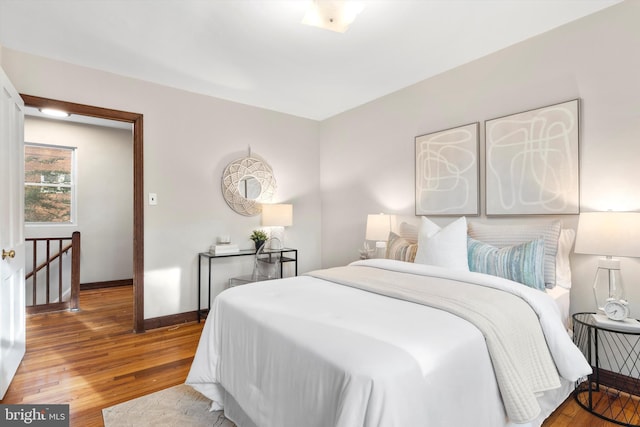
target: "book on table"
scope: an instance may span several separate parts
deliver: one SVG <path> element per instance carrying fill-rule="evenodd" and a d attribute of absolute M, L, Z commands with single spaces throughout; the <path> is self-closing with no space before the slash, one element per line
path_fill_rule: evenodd
<path fill-rule="evenodd" d="M 229 254 L 238 253 L 239 249 L 238 245 L 234 244 L 218 244 L 213 246 L 211 252 L 215 255 Z"/>

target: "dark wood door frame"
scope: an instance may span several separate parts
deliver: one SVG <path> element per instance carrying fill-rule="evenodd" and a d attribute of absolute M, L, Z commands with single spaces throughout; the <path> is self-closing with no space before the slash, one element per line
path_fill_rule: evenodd
<path fill-rule="evenodd" d="M 104 108 L 22 94 L 20 94 L 26 106 L 38 108 L 53 108 L 63 110 L 75 114 L 113 120 L 132 123 L 133 127 L 133 265 L 133 331 L 137 333 L 144 332 L 144 198 L 143 175 L 143 118 L 142 114 Z"/>

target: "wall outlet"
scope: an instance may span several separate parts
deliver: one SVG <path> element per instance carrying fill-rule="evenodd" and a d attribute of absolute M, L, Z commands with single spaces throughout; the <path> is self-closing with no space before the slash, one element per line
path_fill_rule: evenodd
<path fill-rule="evenodd" d="M 155 193 L 149 193 L 148 200 L 149 205 L 157 205 L 157 194 Z"/>

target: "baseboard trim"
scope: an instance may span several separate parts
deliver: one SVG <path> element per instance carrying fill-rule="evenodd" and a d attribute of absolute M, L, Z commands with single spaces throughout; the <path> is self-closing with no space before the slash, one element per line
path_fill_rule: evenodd
<path fill-rule="evenodd" d="M 198 318 L 197 315 L 197 311 L 190 311 L 192 312 L 187 312 L 153 318 L 147 319 L 144 320 L 144 326 L 145 330 L 155 329 L 164 327 L 173 326 L 186 323 L 197 322 Z"/>
<path fill-rule="evenodd" d="M 603 369 L 598 369 L 600 384 L 606 386 L 614 388 L 617 390 L 637 396 L 640 391 L 640 379 L 634 378 L 615 372 Z M 595 374 L 590 375 L 591 381 L 595 381 Z M 592 368 L 596 373 L 596 367 Z"/>
<path fill-rule="evenodd" d="M 80 283 L 80 290 L 87 290 L 103 288 L 108 288 L 122 286 L 133 286 L 133 279 L 123 279 L 121 280 L 117 280 L 96 282 Z"/>
<path fill-rule="evenodd" d="M 64 302 L 44 304 L 41 304 L 33 306 L 26 306 L 26 314 L 30 315 L 34 314 L 38 314 L 52 312 L 68 310 L 70 305 L 69 301 Z"/>
<path fill-rule="evenodd" d="M 197 311 L 190 311 L 192 312 L 187 312 L 153 318 L 144 319 L 144 330 L 156 329 L 178 325 L 186 323 L 197 322 L 198 318 Z M 121 286 L 133 286 L 133 279 L 125 279 L 123 280 L 119 280 L 87 283 L 81 284 L 81 290 L 85 290 L 116 287 Z"/>

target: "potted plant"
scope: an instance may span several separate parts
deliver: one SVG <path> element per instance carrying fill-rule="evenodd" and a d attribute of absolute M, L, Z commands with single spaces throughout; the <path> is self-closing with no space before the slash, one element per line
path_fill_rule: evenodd
<path fill-rule="evenodd" d="M 256 251 L 264 244 L 268 237 L 266 233 L 262 230 L 254 230 L 250 236 L 250 239 L 254 241 Z"/>

